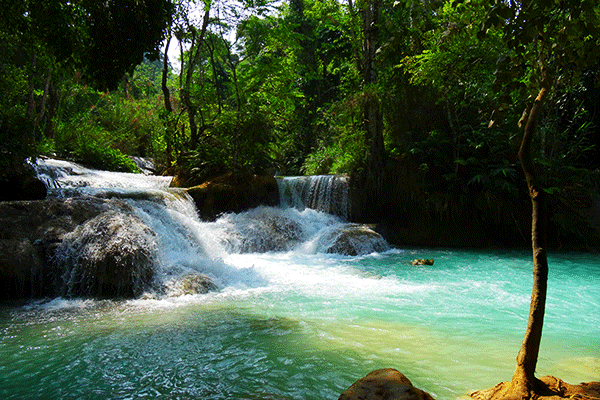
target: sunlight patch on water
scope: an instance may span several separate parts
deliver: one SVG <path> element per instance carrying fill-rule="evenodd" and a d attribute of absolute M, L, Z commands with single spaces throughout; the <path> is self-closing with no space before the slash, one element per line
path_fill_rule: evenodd
<path fill-rule="evenodd" d="M 597 381 L 600 377 L 600 357 L 585 356 L 583 357 L 567 357 L 553 363 L 546 369 L 548 373 L 556 376 L 570 383 L 575 384 L 579 383 L 578 379 L 585 382 L 590 381 Z"/>

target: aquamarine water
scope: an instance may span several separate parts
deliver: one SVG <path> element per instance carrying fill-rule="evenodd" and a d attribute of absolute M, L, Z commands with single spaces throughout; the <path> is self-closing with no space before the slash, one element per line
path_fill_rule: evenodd
<path fill-rule="evenodd" d="M 17 305 L 0 304 L 0 399 L 228 399 L 301 400 L 334 399 L 353 382 L 376 368 L 394 367 L 403 373 L 417 386 L 440 400 L 464 398 L 471 390 L 484 389 L 511 378 L 526 325 L 532 281 L 531 253 L 525 250 L 468 250 L 413 248 L 392 248 L 383 252 L 370 252 L 367 242 L 358 257 L 326 253 L 328 233 L 345 228 L 343 219 L 310 209 L 259 208 L 240 214 L 229 214 L 212 223 L 199 221 L 190 200 L 149 183 L 151 195 L 141 196 L 113 186 L 117 181 L 134 188 L 137 177 L 108 175 L 80 169 L 71 177 L 65 168 L 55 178 L 63 196 L 82 190 L 90 196 L 109 182 L 111 192 L 132 204 L 141 220 L 155 232 L 158 249 L 156 277 L 166 286 L 179 275 L 194 271 L 208 275 L 220 289 L 205 295 L 158 294 L 150 292 L 142 298 L 128 301 L 101 301 L 57 298 Z M 537 376 L 552 374 L 570 383 L 600 380 L 600 263 L 596 254 L 551 253 L 547 308 Z M 409 263 L 416 258 L 433 258 L 435 265 L 418 267 Z M 273 240 L 275 232 L 281 233 L 285 240 Z M 76 178 L 77 185 L 66 184 Z"/>
<path fill-rule="evenodd" d="M 238 283 L 213 294 L 120 302 L 57 299 L 18 307 L 3 307 L 0 313 L 0 397 L 6 399 L 121 399 L 136 398 L 195 399 L 334 399 L 355 380 L 375 368 L 397 367 L 417 386 L 430 392 L 437 399 L 458 399 L 472 390 L 490 387 L 498 382 L 510 379 L 525 326 L 531 282 L 530 260 L 527 252 L 402 249 L 359 257 L 281 253 L 236 255 L 225 261 L 251 276 L 246 285 Z M 537 375 L 553 374 L 571 383 L 600 379 L 600 281 L 600 264 L 596 257 L 583 254 L 562 254 L 551 256 L 548 305 Z M 406 262 L 417 257 L 435 258 L 434 267 L 413 267 Z"/>

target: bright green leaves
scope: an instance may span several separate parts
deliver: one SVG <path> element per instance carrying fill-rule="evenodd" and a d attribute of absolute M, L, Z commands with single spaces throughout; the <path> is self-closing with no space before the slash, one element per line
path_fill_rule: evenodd
<path fill-rule="evenodd" d="M 529 73 L 532 85 L 537 88 L 542 75 L 541 71 L 555 74 L 565 68 L 580 70 L 597 62 L 600 55 L 598 44 L 600 37 L 600 22 L 598 6 L 589 1 L 534 0 L 526 3 L 508 3 L 496 0 L 483 1 L 491 6 L 482 24 L 478 37 L 482 39 L 493 30 L 499 31 L 510 52 L 506 55 L 511 61 L 502 65 L 502 69 L 506 70 L 514 68 L 520 69 L 524 64 L 526 71 L 520 70 L 516 73 L 520 79 Z M 499 83 L 504 85 L 515 80 L 515 73 L 498 74 Z"/>
<path fill-rule="evenodd" d="M 436 89 L 439 99 L 458 111 L 464 107 L 470 107 L 467 103 L 482 102 L 488 102 L 493 95 L 490 91 L 489 78 L 497 67 L 497 61 L 505 49 L 498 35 L 491 33 L 480 39 L 476 36 L 477 25 L 472 22 L 479 20 L 483 17 L 485 10 L 480 7 L 461 5 L 461 12 L 456 11 L 455 2 L 446 4 L 438 13 L 439 22 L 435 28 L 423 33 L 423 39 L 422 43 L 425 48 L 420 54 L 406 57 L 401 64 L 411 75 L 411 82 L 418 85 L 431 87 Z"/>

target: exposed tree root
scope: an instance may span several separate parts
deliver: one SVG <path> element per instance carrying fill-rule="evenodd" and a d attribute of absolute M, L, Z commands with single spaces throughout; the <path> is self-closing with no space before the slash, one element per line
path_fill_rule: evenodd
<path fill-rule="evenodd" d="M 534 389 L 528 391 L 524 391 L 514 387 L 511 382 L 502 382 L 489 389 L 475 391 L 470 394 L 471 398 L 478 400 L 551 400 L 567 399 L 588 400 L 600 400 L 600 382 L 594 382 L 582 383 L 579 385 L 572 385 L 552 376 L 544 376 L 537 381 Z"/>

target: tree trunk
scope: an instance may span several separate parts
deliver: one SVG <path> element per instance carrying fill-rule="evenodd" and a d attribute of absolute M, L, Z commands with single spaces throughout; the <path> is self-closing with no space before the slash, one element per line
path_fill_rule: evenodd
<path fill-rule="evenodd" d="M 165 163 L 167 168 L 171 167 L 172 161 L 172 137 L 174 128 L 172 126 L 172 117 L 173 111 L 171 102 L 169 89 L 167 85 L 168 69 L 168 51 L 171 39 L 171 35 L 169 34 L 166 42 L 163 61 L 163 66 L 161 84 L 161 88 L 163 93 L 165 109 L 167 112 L 165 123 L 166 159 Z"/>
<path fill-rule="evenodd" d="M 33 127 L 35 132 L 42 121 L 45 115 L 46 111 L 46 107 L 50 89 L 51 79 L 51 74 L 49 69 L 45 82 L 44 89 L 40 105 L 40 109 L 35 118 L 34 119 Z"/>
<path fill-rule="evenodd" d="M 546 248 L 545 205 L 545 193 L 537 180 L 532 160 L 531 145 L 544 103 L 551 88 L 551 84 L 548 79 L 544 79 L 537 97 L 529 113 L 525 127 L 523 139 L 518 154 L 525 176 L 532 204 L 532 239 L 533 261 L 533 285 L 527 329 L 517 358 L 517 366 L 511 381 L 510 387 L 515 398 L 530 398 L 533 393 L 537 393 L 541 390 L 540 381 L 534 376 L 541 342 L 547 288 L 548 268 Z"/>
<path fill-rule="evenodd" d="M 231 71 L 231 75 L 235 90 L 236 108 L 236 125 L 233 134 L 233 165 L 237 168 L 241 167 L 240 156 L 242 144 L 241 135 L 243 134 L 242 129 L 242 101 L 239 82 L 238 80 L 237 69 L 238 64 L 234 61 L 234 56 L 231 50 L 231 45 L 227 44 L 226 40 L 223 37 L 223 42 L 226 43 L 227 59 L 227 63 Z"/>
<path fill-rule="evenodd" d="M 357 32 L 354 28 L 354 24 L 350 22 L 350 33 L 354 58 L 356 63 L 356 67 L 359 72 L 361 69 L 361 62 L 359 41 Z M 355 7 L 352 0 L 348 0 L 348 8 L 351 18 L 356 18 L 356 14 Z"/>
<path fill-rule="evenodd" d="M 24 147 L 28 147 L 34 144 L 35 140 L 35 107 L 36 109 L 35 100 L 35 85 L 34 80 L 36 76 L 37 60 L 35 53 L 31 54 L 31 67 L 32 71 L 29 76 L 28 87 L 28 96 L 26 114 L 27 119 L 29 126 L 23 130 L 22 143 Z"/>
<path fill-rule="evenodd" d="M 193 103 L 190 93 L 194 69 L 198 65 L 205 34 L 208 28 L 210 7 L 206 7 L 203 19 L 201 30 L 198 36 L 193 38 L 191 47 L 189 51 L 190 55 L 187 67 L 186 76 L 182 86 L 181 95 L 181 100 L 187 110 L 190 127 L 190 143 L 195 146 L 198 142 L 198 129 L 196 121 L 196 115 L 198 111 L 198 106 Z M 182 66 L 182 73 L 183 71 L 183 64 Z"/>

